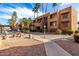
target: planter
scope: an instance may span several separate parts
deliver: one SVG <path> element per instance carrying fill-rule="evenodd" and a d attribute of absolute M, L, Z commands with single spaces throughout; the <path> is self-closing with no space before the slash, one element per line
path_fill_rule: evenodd
<path fill-rule="evenodd" d="M 75 34 L 74 36 L 75 42 L 79 43 L 79 34 Z"/>

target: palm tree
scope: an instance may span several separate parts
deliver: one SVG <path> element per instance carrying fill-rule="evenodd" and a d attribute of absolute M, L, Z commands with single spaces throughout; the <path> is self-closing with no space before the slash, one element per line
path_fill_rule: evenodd
<path fill-rule="evenodd" d="M 27 24 L 27 18 L 22 18 L 21 20 L 20 18 L 20 22 L 19 20 L 20 24 L 24 24 L 25 27 Z"/>
<path fill-rule="evenodd" d="M 12 28 L 15 29 L 16 25 L 16 23 L 17 13 L 14 11 L 12 15 Z"/>
<path fill-rule="evenodd" d="M 47 4 L 46 2 L 46 6 L 45 13 L 47 13 L 48 2 Z"/>
<path fill-rule="evenodd" d="M 23 18 L 22 20 L 21 18 L 19 22 L 22 24 L 25 24 L 23 25 L 28 27 L 28 31 L 29 33 L 29 28 L 32 23 L 32 22 L 31 18 L 26 19 L 28 18 Z"/>
<path fill-rule="evenodd" d="M 34 8 L 34 9 L 37 13 L 38 11 L 42 6 L 42 12 L 44 13 L 45 12 L 46 14 L 47 11 L 48 6 L 47 8 L 48 4 L 47 2 L 46 4 L 46 9 L 44 11 L 44 6 L 43 8 L 44 3 L 36 3 L 35 7 Z M 52 3 L 52 7 L 54 7 L 58 6 L 58 3 Z"/>
<path fill-rule="evenodd" d="M 11 29 L 12 31 L 12 21 L 13 23 L 12 19 L 8 19 L 8 22 Z"/>
<path fill-rule="evenodd" d="M 29 38 L 31 38 L 29 31 L 30 33 L 30 27 L 32 23 L 32 22 L 31 18 L 28 18 L 27 23 L 28 28 Z"/>
<path fill-rule="evenodd" d="M 42 8 L 42 12 L 44 13 L 44 10 L 43 3 L 41 4 Z"/>
<path fill-rule="evenodd" d="M 37 18 L 38 16 L 38 12 L 41 6 L 41 3 L 37 3 L 36 7 L 37 6 L 36 8 L 37 12 Z"/>
<path fill-rule="evenodd" d="M 17 16 L 17 14 L 15 10 L 12 15 L 12 19 L 16 20 Z"/>
<path fill-rule="evenodd" d="M 2 33 L 3 27 L 1 23 L 0 26 L 0 35 Z"/>
<path fill-rule="evenodd" d="M 36 3 L 34 9 L 33 7 L 34 14 L 37 13 L 37 18 L 38 16 L 38 10 L 40 9 L 41 5 L 41 3 Z"/>
<path fill-rule="evenodd" d="M 36 3 L 35 8 L 35 9 L 37 13 L 40 8 L 41 7 L 42 7 L 42 11 L 45 15 L 48 11 L 47 12 L 48 4 L 47 2 L 46 4 L 46 9 L 44 11 L 43 5 L 45 4 L 41 3 L 38 3 L 40 4 Z M 53 3 L 52 6 L 55 7 L 59 5 L 57 3 Z M 45 21 L 46 21 L 46 20 L 45 19 Z"/>
<path fill-rule="evenodd" d="M 15 29 L 16 25 L 16 23 L 17 13 L 14 11 L 11 17 L 11 19 L 8 19 L 8 21 L 9 25 L 12 30 Z"/>
<path fill-rule="evenodd" d="M 34 7 L 32 11 L 34 12 L 34 20 L 35 18 L 35 13 L 37 12 L 35 8 Z"/>
<path fill-rule="evenodd" d="M 28 28 L 28 32 L 29 32 L 30 26 L 32 23 L 32 22 L 31 18 L 28 18 L 27 23 Z"/>
<path fill-rule="evenodd" d="M 54 9 L 55 12 L 55 7 L 60 5 L 57 3 L 53 3 L 52 6 Z"/>
<path fill-rule="evenodd" d="M 27 25 L 31 25 L 32 24 L 32 20 L 33 19 L 29 18 L 27 20 Z"/>
<path fill-rule="evenodd" d="M 27 18 L 23 18 L 19 20 L 21 32 L 22 30 L 23 32 L 24 26 L 27 26 Z"/>

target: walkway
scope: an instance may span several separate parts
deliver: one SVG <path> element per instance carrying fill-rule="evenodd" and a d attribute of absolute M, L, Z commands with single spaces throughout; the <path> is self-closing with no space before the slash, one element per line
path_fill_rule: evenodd
<path fill-rule="evenodd" d="M 58 45 L 52 41 L 50 42 L 48 42 L 44 44 L 45 46 L 46 52 L 48 56 L 72 56 L 70 54 L 63 49 Z"/>
<path fill-rule="evenodd" d="M 70 54 L 63 49 L 53 41 L 46 39 L 40 37 L 36 35 L 33 35 L 35 39 L 39 40 L 43 42 L 44 42 L 44 44 L 47 56 L 72 56 Z"/>

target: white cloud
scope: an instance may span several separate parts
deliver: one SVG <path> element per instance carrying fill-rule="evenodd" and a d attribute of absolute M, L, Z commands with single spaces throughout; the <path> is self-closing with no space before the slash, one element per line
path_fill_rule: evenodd
<path fill-rule="evenodd" d="M 79 21 L 79 12 L 77 12 L 77 21 Z"/>
<path fill-rule="evenodd" d="M 67 5 L 72 3 L 61 3 L 61 5 Z"/>
<path fill-rule="evenodd" d="M 12 17 L 10 15 L 2 14 L 1 16 L 0 14 L 0 18 L 9 19 Z"/>
<path fill-rule="evenodd" d="M 76 7 L 75 9 L 77 13 L 77 21 L 79 21 L 79 7 Z"/>
<path fill-rule="evenodd" d="M 2 18 L 9 19 L 10 17 L 14 10 L 15 12 L 16 10 L 18 18 L 20 18 L 27 17 L 25 18 L 32 17 L 33 19 L 34 13 L 32 10 L 33 9 L 29 9 L 25 7 L 20 7 L 14 8 L 8 7 L 6 8 L 0 8 L 0 12 L 1 11 L 5 13 L 8 13 L 8 14 L 2 14 L 0 16 Z M 40 12 L 39 11 L 39 15 L 42 15 L 44 13 Z M 9 13 L 11 15 L 9 15 L 8 15 Z"/>

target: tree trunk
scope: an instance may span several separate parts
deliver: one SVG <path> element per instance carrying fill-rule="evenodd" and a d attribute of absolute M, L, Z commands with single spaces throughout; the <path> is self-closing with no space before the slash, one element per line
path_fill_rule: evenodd
<path fill-rule="evenodd" d="M 2 32 L 2 26 L 1 28 L 1 34 Z"/>
<path fill-rule="evenodd" d="M 37 18 L 38 16 L 38 10 L 37 12 Z"/>
<path fill-rule="evenodd" d="M 30 30 L 29 25 L 28 24 L 28 34 Z"/>
<path fill-rule="evenodd" d="M 35 11 L 34 13 L 34 20 L 35 18 Z"/>
<path fill-rule="evenodd" d="M 43 2 L 42 4 L 42 12 L 44 13 Z"/>
<path fill-rule="evenodd" d="M 47 13 L 48 2 L 46 5 L 45 13 Z"/>

